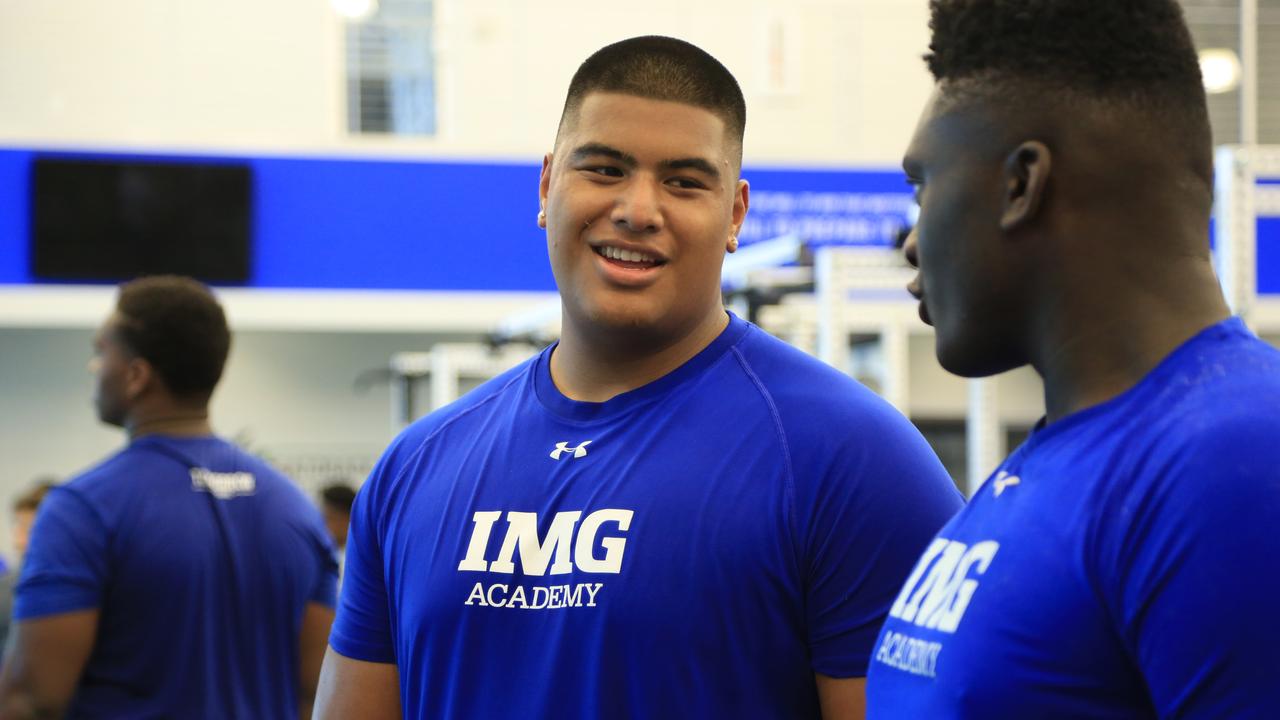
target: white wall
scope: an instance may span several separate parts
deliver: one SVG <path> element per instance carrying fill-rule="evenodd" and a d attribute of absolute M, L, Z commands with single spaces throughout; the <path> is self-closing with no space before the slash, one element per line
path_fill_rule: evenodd
<path fill-rule="evenodd" d="M 325 0 L 205 0 L 199 3 L 164 0 L 0 0 L 0 144 L 255 150 L 278 152 L 387 152 L 409 154 L 536 158 L 549 148 L 570 74 L 589 53 L 612 41 L 643 33 L 673 34 L 702 45 L 736 73 L 748 97 L 747 161 L 768 164 L 897 165 L 931 84 L 920 57 L 927 45 L 927 5 L 919 0 L 756 0 L 752 2 L 663 0 L 635 4 L 594 0 L 437 0 L 442 136 L 429 142 L 353 138 L 344 133 L 343 28 Z M 770 84 L 771 30 L 783 29 L 780 65 L 794 81 Z"/>
<path fill-rule="evenodd" d="M 239 440 L 290 470 L 301 460 L 327 461 L 330 471 L 309 463 L 299 478 L 309 490 L 331 475 L 344 474 L 357 482 L 364 480 L 352 468 L 375 460 L 392 437 L 390 388 L 378 382 L 361 391 L 355 387 L 356 378 L 365 370 L 386 368 L 391 355 L 397 351 L 426 349 L 441 337 L 401 334 L 286 333 L 253 331 L 236 333 L 228 366 L 210 410 L 216 432 Z M 9 505 L 39 475 L 52 474 L 65 479 L 123 446 L 123 433 L 97 423 L 91 403 L 93 381 L 86 368 L 91 348 L 92 329 L 26 329 L 0 328 L 0 552 L 10 558 Z"/>

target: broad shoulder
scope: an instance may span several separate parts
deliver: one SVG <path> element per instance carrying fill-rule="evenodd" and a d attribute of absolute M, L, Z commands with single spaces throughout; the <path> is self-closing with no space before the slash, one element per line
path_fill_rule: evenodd
<path fill-rule="evenodd" d="M 776 408 L 779 421 L 789 434 L 801 441 L 832 437 L 843 438 L 869 431 L 907 434 L 915 438 L 919 434 L 898 410 L 867 387 L 846 374 L 757 328 L 753 328 L 737 349 L 739 361 L 766 400 Z"/>

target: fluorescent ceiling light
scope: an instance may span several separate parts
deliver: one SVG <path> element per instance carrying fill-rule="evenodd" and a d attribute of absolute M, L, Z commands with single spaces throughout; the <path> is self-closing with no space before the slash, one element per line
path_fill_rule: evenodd
<path fill-rule="evenodd" d="M 1206 92 L 1210 94 L 1226 93 L 1236 89 L 1240 83 L 1242 69 L 1240 61 L 1236 53 L 1232 49 L 1212 48 L 1199 51 L 1199 62 Z"/>
<path fill-rule="evenodd" d="M 376 12 L 378 5 L 377 0 L 330 0 L 332 7 L 338 14 L 351 21 L 361 21 L 366 19 Z"/>

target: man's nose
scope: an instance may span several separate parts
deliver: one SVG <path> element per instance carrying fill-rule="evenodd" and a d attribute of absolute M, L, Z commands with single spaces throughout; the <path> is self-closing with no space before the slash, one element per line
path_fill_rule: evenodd
<path fill-rule="evenodd" d="M 634 233 L 649 233 L 661 230 L 664 224 L 660 193 L 656 181 L 641 176 L 632 178 L 621 191 L 612 211 L 610 219 L 617 226 Z"/>
<path fill-rule="evenodd" d="M 905 259 L 913 268 L 919 268 L 918 260 L 917 241 L 917 227 L 912 227 L 904 243 L 903 248 Z"/>

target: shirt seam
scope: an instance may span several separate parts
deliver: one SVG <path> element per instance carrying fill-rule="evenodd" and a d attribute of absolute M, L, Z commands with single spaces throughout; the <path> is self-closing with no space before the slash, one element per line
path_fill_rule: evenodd
<path fill-rule="evenodd" d="M 797 515 L 795 477 L 792 455 L 780 414 L 770 392 L 752 368 L 739 346 L 735 344 L 730 349 L 748 378 L 757 389 L 770 412 L 776 434 L 783 453 L 785 472 L 784 480 L 787 497 L 787 519 L 791 531 L 792 557 L 798 576 L 803 580 L 806 576 L 799 563 L 799 524 Z"/>

